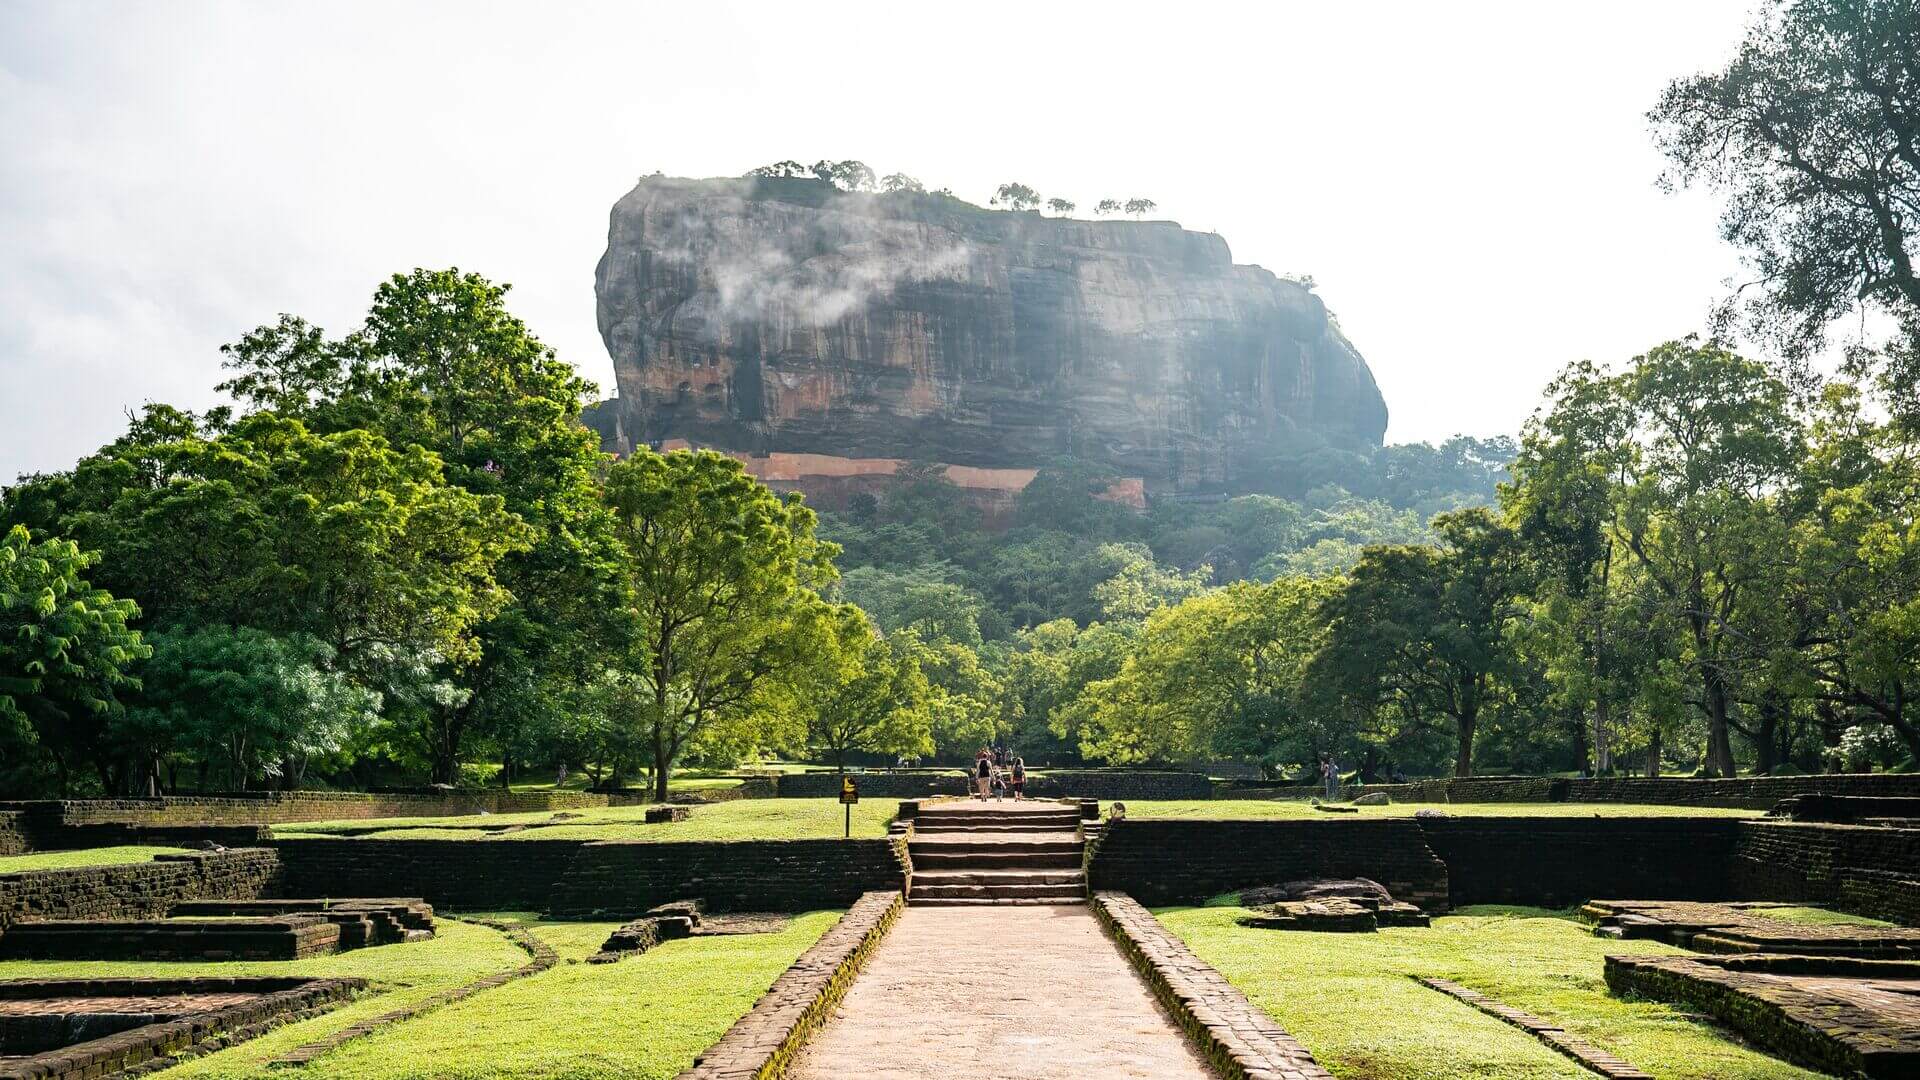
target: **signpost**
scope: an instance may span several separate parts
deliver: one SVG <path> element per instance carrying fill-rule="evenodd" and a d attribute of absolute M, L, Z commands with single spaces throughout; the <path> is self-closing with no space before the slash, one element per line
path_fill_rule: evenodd
<path fill-rule="evenodd" d="M 840 798 L 845 814 L 845 837 L 850 839 L 851 806 L 859 801 L 858 784 L 853 776 L 843 776 Z"/>

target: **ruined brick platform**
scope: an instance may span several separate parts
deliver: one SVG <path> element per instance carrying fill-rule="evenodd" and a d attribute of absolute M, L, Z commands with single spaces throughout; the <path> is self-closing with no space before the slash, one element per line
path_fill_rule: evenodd
<path fill-rule="evenodd" d="M 259 1035 L 275 1025 L 314 1016 L 339 1004 L 367 985 L 364 979 L 236 978 L 192 978 L 188 979 L 0 980 L 0 1080 L 98 1080 L 130 1072 L 145 1072 Z"/>
<path fill-rule="evenodd" d="M 1658 901 L 1593 900 L 1582 908 L 1582 917 L 1595 925 L 1595 934 L 1621 939 L 1648 938 L 1708 953 L 1777 953 L 1822 956 L 1847 956 L 1872 959 L 1920 959 L 1920 928 L 1806 924 L 1754 914 L 1755 909 L 1778 905 Z"/>
<path fill-rule="evenodd" d="M 1819 1070 L 1877 1080 L 1909 1080 L 1920 1075 L 1920 962 L 1847 958 L 1763 955 L 1698 957 L 1609 956 L 1605 964 L 1605 979 L 1613 992 L 1672 1002 L 1703 1011 L 1768 1050 Z"/>

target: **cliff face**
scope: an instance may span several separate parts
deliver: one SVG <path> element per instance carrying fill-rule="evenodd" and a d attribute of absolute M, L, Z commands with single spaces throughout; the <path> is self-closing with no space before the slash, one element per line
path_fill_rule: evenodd
<path fill-rule="evenodd" d="M 617 202 L 596 279 L 599 327 L 614 363 L 620 396 L 597 419 L 610 433 L 614 418 L 633 442 L 682 439 L 748 454 L 783 452 L 918 459 L 985 467 L 1038 466 L 1067 455 L 1098 461 L 1163 491 L 1269 487 L 1302 454 L 1322 445 L 1361 450 L 1381 443 L 1386 407 L 1364 361 L 1334 326 L 1317 296 L 1258 267 L 1234 265 L 1224 240 L 1167 223 L 1096 222 L 987 211 L 942 196 L 847 194 L 812 180 L 685 180 L 654 177 Z"/>

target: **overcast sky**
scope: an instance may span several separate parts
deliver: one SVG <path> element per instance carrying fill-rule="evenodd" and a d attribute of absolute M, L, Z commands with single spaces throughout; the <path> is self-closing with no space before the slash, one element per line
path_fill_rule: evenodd
<path fill-rule="evenodd" d="M 1748 0 L 1617 0 L 1609 4 L 1259 3 L 957 5 L 821 2 L 620 4 L 40 2 L 0 0 L 0 475 L 65 467 L 121 430 L 124 410 L 153 399 L 195 408 L 217 403 L 218 346 L 288 310 L 342 333 L 357 323 L 378 280 L 399 269 L 455 265 L 513 283 L 512 307 L 588 376 L 610 387 L 611 367 L 595 329 L 593 279 L 611 205 L 641 174 L 734 175 L 771 160 L 854 157 L 983 203 L 999 181 L 1018 180 L 1089 206 L 1102 196 L 1149 196 L 1185 227 L 1222 233 L 1239 261 L 1311 276 L 1376 375 L 1391 410 L 1389 442 L 1516 432 L 1554 371 L 1573 359 L 1617 360 L 1698 328 L 1739 264 L 1717 238 L 1709 196 L 1662 194 L 1643 116 L 1668 78 L 1722 63 L 1739 39 Z"/>

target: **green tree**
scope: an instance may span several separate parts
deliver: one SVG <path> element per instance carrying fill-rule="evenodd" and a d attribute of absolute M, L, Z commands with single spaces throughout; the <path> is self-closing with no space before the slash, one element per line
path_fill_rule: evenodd
<path fill-rule="evenodd" d="M 630 599 L 632 648 L 620 669 L 632 682 L 629 719 L 650 752 L 656 797 L 664 800 L 672 768 L 690 741 L 720 727 L 750 728 L 767 720 L 764 711 L 778 686 L 819 661 L 825 646 L 829 608 L 811 590 L 831 583 L 833 547 L 813 538 L 814 516 L 797 498 L 780 499 L 746 474 L 739 462 L 718 453 L 677 451 L 669 454 L 639 453 L 613 466 L 606 479 L 606 497 L 623 551 L 621 570 Z"/>
<path fill-rule="evenodd" d="M 1041 202 L 1042 196 L 1029 186 L 1014 181 L 999 186 L 990 201 L 990 205 L 1001 206 L 1016 213 L 1037 209 Z"/>
<path fill-rule="evenodd" d="M 1100 216 L 1108 216 L 1122 212 L 1124 203 L 1117 199 L 1107 198 L 1099 201 L 1096 206 L 1095 213 Z"/>
<path fill-rule="evenodd" d="M 880 182 L 883 190 L 890 193 L 898 192 L 919 193 L 924 193 L 925 189 L 923 184 L 915 178 L 901 172 L 886 175 Z"/>
<path fill-rule="evenodd" d="M 147 636 L 154 654 L 142 670 L 142 692 L 118 735 L 124 748 L 141 748 L 149 777 L 158 778 L 160 758 L 173 749 L 195 750 L 203 761 L 222 763 L 234 790 L 246 790 L 257 775 L 278 778 L 285 787 L 297 787 L 310 760 L 344 750 L 354 732 L 376 722 L 380 697 L 334 666 L 332 649 L 307 634 L 280 636 L 245 627 L 215 626 L 159 632 Z"/>
<path fill-rule="evenodd" d="M 85 574 L 100 558 L 70 540 L 50 539 L 35 544 L 24 526 L 14 525 L 0 539 L 0 747 L 14 747 L 6 756 L 12 769 L 20 769 L 36 747 L 51 755 L 63 790 L 77 761 L 94 764 L 107 791 L 118 788 L 110 749 L 102 736 L 106 726 L 122 710 L 120 695 L 139 686 L 131 669 L 152 650 L 128 624 L 140 615 L 136 605 L 91 584 Z"/>
<path fill-rule="evenodd" d="M 1047 200 L 1047 208 L 1058 216 L 1067 216 L 1072 214 L 1076 208 L 1076 204 L 1072 201 L 1064 198 L 1056 197 Z"/>
<path fill-rule="evenodd" d="M 1298 757 L 1326 744 L 1300 706 L 1299 694 L 1305 669 L 1324 633 L 1319 609 L 1335 588 L 1331 583 L 1282 578 L 1267 584 L 1240 582 L 1156 610 L 1147 619 L 1118 674 L 1085 687 L 1079 704 L 1081 751 L 1088 756 L 1116 763 L 1173 761 L 1188 757 L 1219 754 L 1270 761 L 1282 753 Z"/>
<path fill-rule="evenodd" d="M 1904 333 L 1905 383 L 1911 389 L 1920 330 L 1920 275 L 1915 272 L 1915 221 L 1920 209 L 1920 13 L 1907 1 L 1864 3 L 1851 0 L 1772 0 L 1760 12 L 1725 68 L 1673 81 L 1649 115 L 1658 144 L 1671 161 L 1670 182 L 1706 185 L 1728 196 L 1720 227 L 1725 238 L 1747 253 L 1756 277 L 1741 293 L 1753 323 L 1796 356 L 1817 349 L 1833 321 L 1863 308 L 1892 315 Z"/>
<path fill-rule="evenodd" d="M 1138 218 L 1150 213 L 1157 209 L 1157 203 L 1147 198 L 1136 197 L 1127 200 L 1124 206 L 1124 212 L 1133 217 Z"/>
<path fill-rule="evenodd" d="M 1505 637 L 1527 582 L 1524 552 L 1514 533 L 1480 508 L 1441 516 L 1435 526 L 1443 542 L 1441 547 L 1376 547 L 1366 549 L 1342 588 L 1323 605 L 1328 638 L 1314 661 L 1315 679 L 1335 697 L 1364 710 L 1387 702 L 1409 715 L 1449 719 L 1455 734 L 1455 776 L 1472 776 L 1475 735 L 1483 714 L 1519 677 L 1516 658 Z"/>
<path fill-rule="evenodd" d="M 849 752 L 921 755 L 933 752 L 930 687 L 908 642 L 882 638 L 859 608 L 841 604 L 829 618 L 830 645 L 802 689 L 806 712 L 807 745 L 831 756 L 843 774 Z"/>

